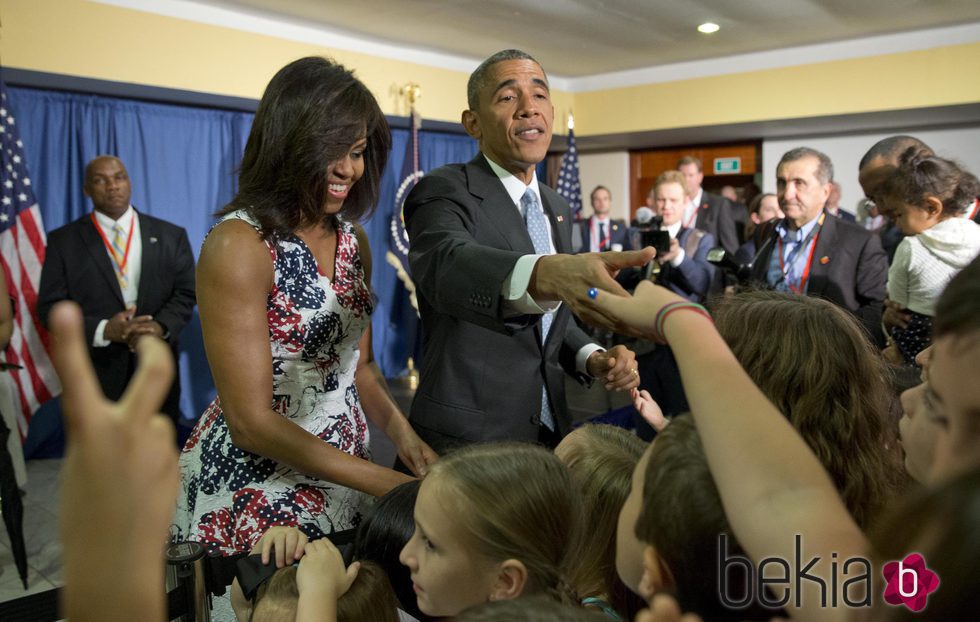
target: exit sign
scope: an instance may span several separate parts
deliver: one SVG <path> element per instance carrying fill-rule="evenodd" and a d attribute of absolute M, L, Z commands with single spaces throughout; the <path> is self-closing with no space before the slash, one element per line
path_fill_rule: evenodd
<path fill-rule="evenodd" d="M 726 157 L 724 158 L 715 158 L 713 161 L 713 166 L 714 174 L 718 175 L 735 174 L 741 173 L 741 157 Z"/>

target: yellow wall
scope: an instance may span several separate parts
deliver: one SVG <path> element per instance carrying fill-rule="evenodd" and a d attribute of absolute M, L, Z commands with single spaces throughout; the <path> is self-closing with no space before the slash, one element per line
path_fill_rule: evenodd
<path fill-rule="evenodd" d="M 193 22 L 81 0 L 0 0 L 0 58 L 6 66 L 70 75 L 258 99 L 270 78 L 280 67 L 297 58 L 313 54 L 328 55 L 351 68 L 374 93 L 385 113 L 407 115 L 397 95 L 398 86 L 410 81 L 421 84 L 424 92 L 418 108 L 423 118 L 457 122 L 465 105 L 466 73 L 425 66 Z"/>
<path fill-rule="evenodd" d="M 418 108 L 423 118 L 456 122 L 465 104 L 466 73 L 307 44 L 80 0 L 0 0 L 0 59 L 6 66 L 54 73 L 251 98 L 258 98 L 269 78 L 281 65 L 307 54 L 326 54 L 355 69 L 388 114 L 406 114 L 396 93 L 398 86 L 412 80 L 423 86 L 423 96 Z M 912 52 L 576 94 L 557 91 L 553 93 L 560 128 L 569 109 L 575 110 L 577 134 L 590 135 L 956 104 L 980 101 L 980 81 L 972 78 L 980 64 L 980 43 Z"/>
<path fill-rule="evenodd" d="M 582 134 L 604 134 L 697 126 L 917 108 L 980 102 L 980 80 L 976 79 L 980 61 L 980 43 L 837 61 L 585 93 L 575 94 L 576 131 L 582 125 Z"/>

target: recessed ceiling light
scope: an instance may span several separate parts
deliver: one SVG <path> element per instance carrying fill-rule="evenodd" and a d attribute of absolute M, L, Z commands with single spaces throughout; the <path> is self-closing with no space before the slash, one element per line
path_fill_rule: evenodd
<path fill-rule="evenodd" d="M 714 33 L 720 30 L 720 26 L 714 23 L 710 22 L 706 22 L 698 26 L 697 29 L 700 33 L 709 34 Z"/>

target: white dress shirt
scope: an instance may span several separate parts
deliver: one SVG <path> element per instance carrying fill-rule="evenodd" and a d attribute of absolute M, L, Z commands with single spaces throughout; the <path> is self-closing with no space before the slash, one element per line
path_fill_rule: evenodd
<path fill-rule="evenodd" d="M 510 274 L 504 280 L 501 292 L 506 313 L 513 316 L 531 314 L 556 313 L 562 301 L 535 301 L 527 290 L 535 264 L 544 255 L 530 254 L 519 258 Z M 491 169 L 500 180 L 519 213 L 521 199 L 529 187 L 537 196 L 538 204 L 543 207 L 536 171 L 532 175 L 531 182 L 526 185 L 521 180 L 492 161 L 484 155 Z M 588 375 L 586 364 L 589 356 L 596 351 L 605 350 L 594 343 L 583 346 L 576 355 L 576 367 L 579 372 Z M 549 225 L 548 229 L 550 254 L 555 254 L 555 248 L 552 229 Z"/>
<path fill-rule="evenodd" d="M 129 250 L 126 262 L 127 286 L 122 292 L 124 301 L 127 308 L 131 306 L 135 307 L 141 274 L 142 247 L 141 234 L 138 217 L 134 208 L 130 205 L 124 213 L 117 221 L 97 211 L 94 212 L 96 221 L 104 234 L 106 240 L 112 240 L 114 226 L 118 223 L 122 228 L 125 234 L 129 239 Z M 96 327 L 93 338 L 93 347 L 105 347 L 112 343 L 104 338 L 104 331 L 109 319 L 103 319 Z M 105 252 L 113 262 L 111 251 L 106 247 Z M 130 237 L 129 232 L 132 226 L 132 233 Z"/>

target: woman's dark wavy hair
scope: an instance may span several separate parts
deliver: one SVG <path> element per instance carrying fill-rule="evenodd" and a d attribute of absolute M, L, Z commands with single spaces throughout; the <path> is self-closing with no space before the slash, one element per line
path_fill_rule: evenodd
<path fill-rule="evenodd" d="M 353 221 L 370 214 L 377 203 L 380 182 L 391 144 L 391 135 L 387 121 L 370 91 L 346 67 L 321 57 L 305 57 L 286 65 L 270 81 L 259 104 L 246 145 L 240 169 L 238 194 L 218 215 L 244 209 L 259 223 L 263 239 L 290 234 L 301 226 L 317 223 L 325 219 L 323 208 L 326 198 L 328 165 L 345 156 L 352 145 L 362 137 L 367 139 L 363 177 L 351 189 L 341 211 L 343 218 Z"/>

